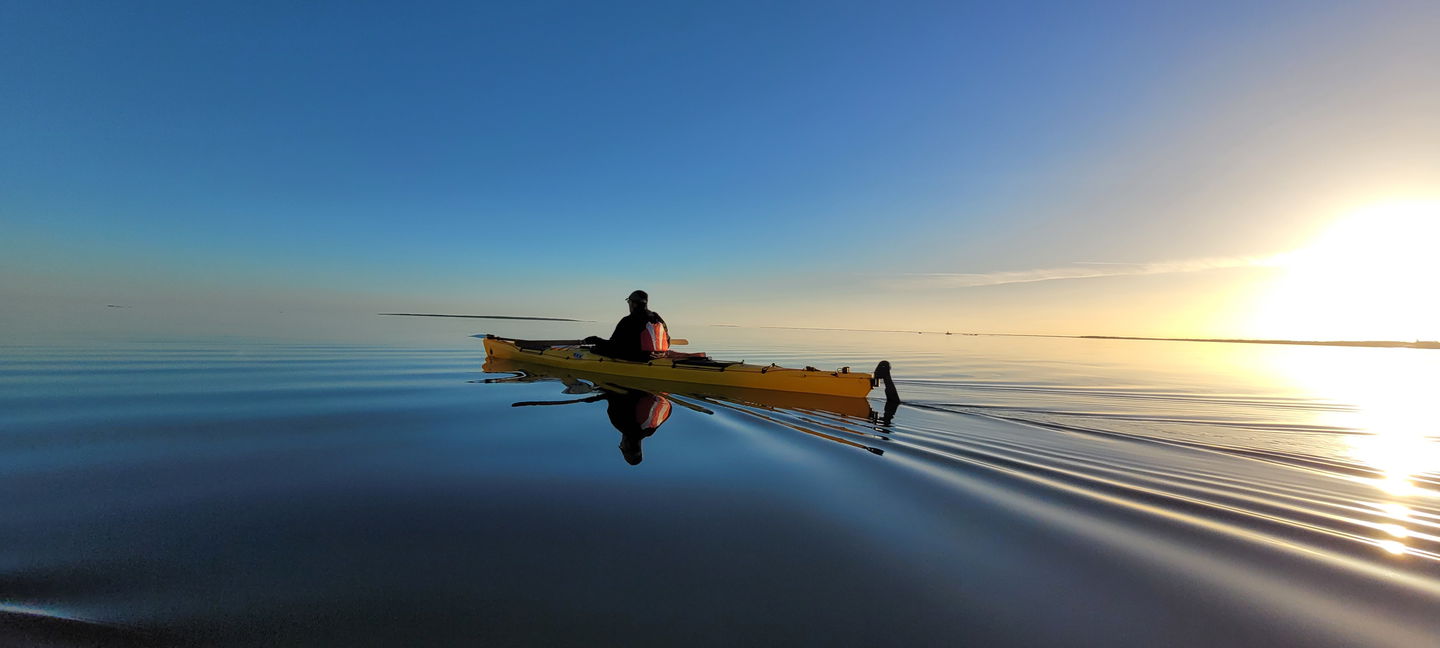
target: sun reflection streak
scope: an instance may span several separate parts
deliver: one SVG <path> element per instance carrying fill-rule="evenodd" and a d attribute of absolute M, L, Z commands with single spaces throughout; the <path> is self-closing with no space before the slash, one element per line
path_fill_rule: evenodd
<path fill-rule="evenodd" d="M 1397 502 L 1387 502 L 1379 505 L 1379 507 L 1385 514 L 1394 519 L 1401 521 L 1408 521 L 1412 515 L 1412 511 L 1409 507 Z"/>
<path fill-rule="evenodd" d="M 1355 478 L 1377 490 L 1383 499 L 1373 504 L 1379 519 L 1366 524 L 1375 530 L 1374 544 L 1390 554 L 1403 555 L 1416 552 L 1406 542 L 1428 543 L 1429 535 L 1413 530 L 1415 508 L 1422 501 L 1440 499 L 1440 492 L 1426 486 L 1440 471 L 1440 431 L 1434 408 L 1433 386 L 1440 383 L 1440 354 L 1426 350 L 1392 349 L 1293 349 L 1277 350 L 1272 357 L 1276 369 L 1315 400 L 1335 406 L 1315 409 L 1316 424 L 1352 431 L 1341 448 L 1342 458 L 1357 462 L 1373 470 L 1372 476 Z"/>
<path fill-rule="evenodd" d="M 1273 355 L 1278 370 L 1316 400 L 1338 405 L 1316 412 L 1316 423 L 1358 432 L 1346 442 L 1349 458 L 1360 461 L 1381 473 L 1372 480 L 1375 486 L 1388 494 L 1404 497 L 1434 493 L 1416 486 L 1411 478 L 1440 471 L 1440 426 L 1437 422 L 1431 391 L 1440 378 L 1440 355 L 1428 350 L 1382 349 L 1286 349 Z M 1389 510 L 1393 515 L 1409 515 L 1409 508 L 1396 501 Z"/>
<path fill-rule="evenodd" d="M 1404 538 L 1409 536 L 1409 530 L 1398 524 L 1382 524 L 1377 527 L 1383 531 L 1398 538 Z"/>
<path fill-rule="evenodd" d="M 1393 554 L 1405 554 L 1408 548 L 1402 543 L 1392 540 L 1383 540 L 1376 543 L 1380 546 L 1380 547 Z"/>

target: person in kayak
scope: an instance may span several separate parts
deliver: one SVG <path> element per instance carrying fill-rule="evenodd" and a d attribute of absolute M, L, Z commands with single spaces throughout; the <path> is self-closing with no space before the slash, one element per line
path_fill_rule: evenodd
<path fill-rule="evenodd" d="M 609 339 L 592 336 L 586 338 L 584 342 L 593 346 L 593 353 L 619 359 L 644 362 L 657 357 L 663 357 L 669 352 L 670 338 L 663 317 L 648 309 L 648 294 L 642 290 L 635 290 L 626 299 L 631 313 L 619 321 Z"/>

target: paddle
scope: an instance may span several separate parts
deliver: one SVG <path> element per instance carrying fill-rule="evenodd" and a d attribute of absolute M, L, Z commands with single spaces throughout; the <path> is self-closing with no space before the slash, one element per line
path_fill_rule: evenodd
<path fill-rule="evenodd" d="M 556 401 L 524 401 L 512 403 L 511 407 L 538 406 L 559 405 L 581 403 L 595 402 L 604 399 L 605 395 L 598 395 L 579 399 Z"/>
<path fill-rule="evenodd" d="M 543 347 L 566 346 L 576 346 L 585 344 L 585 340 L 581 339 L 575 339 L 567 340 L 563 339 L 557 340 L 532 340 L 510 339 L 518 345 L 527 348 Z M 672 338 L 669 343 L 673 346 L 681 346 L 688 345 L 688 340 Z M 482 334 L 478 334 L 471 337 L 486 337 Z"/>

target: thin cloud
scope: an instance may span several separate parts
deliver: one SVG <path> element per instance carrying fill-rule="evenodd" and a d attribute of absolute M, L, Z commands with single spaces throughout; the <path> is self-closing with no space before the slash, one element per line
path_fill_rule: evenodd
<path fill-rule="evenodd" d="M 1275 256 L 1265 257 L 1244 257 L 1216 258 L 1140 263 L 1092 262 L 1078 262 L 1066 267 L 979 273 L 908 273 L 907 276 L 922 277 L 953 287 L 975 287 L 1063 280 L 1186 273 L 1246 267 L 1274 267 L 1277 263 Z"/>

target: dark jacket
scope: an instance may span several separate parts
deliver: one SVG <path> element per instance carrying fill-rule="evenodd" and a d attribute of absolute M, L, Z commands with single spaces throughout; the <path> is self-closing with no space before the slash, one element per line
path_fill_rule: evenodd
<path fill-rule="evenodd" d="M 652 359 L 650 352 L 643 350 L 641 344 L 647 324 L 652 322 L 665 323 L 658 313 L 648 310 L 641 313 L 633 313 L 626 316 L 618 322 L 613 333 L 608 340 L 601 340 L 595 343 L 594 352 L 606 356 L 624 360 L 645 361 Z"/>

